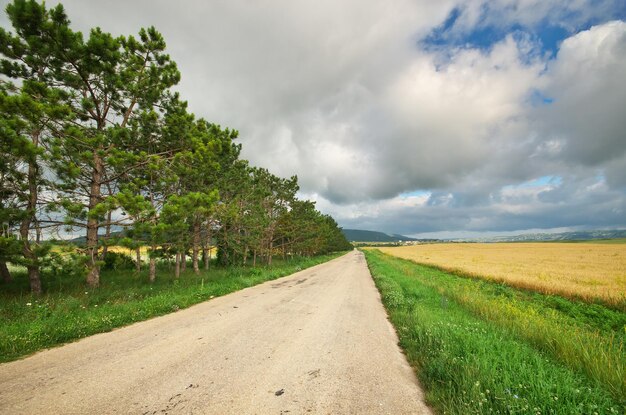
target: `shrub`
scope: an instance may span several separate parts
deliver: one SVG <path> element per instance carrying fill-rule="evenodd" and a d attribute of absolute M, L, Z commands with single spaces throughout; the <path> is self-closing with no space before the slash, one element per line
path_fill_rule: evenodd
<path fill-rule="evenodd" d="M 63 253 L 53 253 L 45 260 L 44 265 L 49 271 L 51 275 L 56 276 L 80 279 L 84 277 L 86 269 L 85 267 L 86 257 L 74 252 L 65 252 Z"/>
<path fill-rule="evenodd" d="M 125 270 L 134 269 L 136 265 L 135 261 L 129 256 L 122 253 L 115 252 L 109 251 L 105 256 L 103 265 L 101 269 L 110 270 Z"/>

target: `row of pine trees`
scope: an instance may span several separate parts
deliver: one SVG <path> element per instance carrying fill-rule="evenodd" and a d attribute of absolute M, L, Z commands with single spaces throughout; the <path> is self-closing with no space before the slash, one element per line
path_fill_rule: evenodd
<path fill-rule="evenodd" d="M 173 88 L 181 77 L 176 65 L 166 53 L 164 37 L 152 27 L 140 30 L 138 36 L 113 36 L 96 27 L 87 35 L 73 30 L 61 4 L 51 9 L 33 0 L 15 0 L 5 8 L 14 30 L 0 29 L 0 115 L 1 152 L 0 169 L 0 271 L 4 280 L 12 279 L 7 263 L 26 266 L 32 292 L 41 293 L 41 275 L 51 245 L 48 241 L 54 235 L 80 232 L 85 237 L 81 249 L 87 285 L 99 286 L 101 264 L 107 254 L 107 246 L 119 243 L 137 251 L 139 267 L 141 247 L 148 247 L 150 281 L 155 281 L 159 256 L 174 259 L 177 274 L 189 255 L 195 273 L 210 264 L 211 247 L 218 247 L 218 260 L 222 265 L 268 263 L 277 255 L 311 255 L 350 248 L 334 219 L 317 211 L 313 202 L 297 200 L 297 178 L 282 179 L 265 169 L 253 167 L 240 158 L 241 145 L 234 143 L 238 133 L 195 117 Z"/>

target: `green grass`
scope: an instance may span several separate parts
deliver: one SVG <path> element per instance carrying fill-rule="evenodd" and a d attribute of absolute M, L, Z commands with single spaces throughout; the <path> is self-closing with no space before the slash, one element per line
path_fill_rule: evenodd
<path fill-rule="evenodd" d="M 275 261 L 271 268 L 214 268 L 197 276 L 188 270 L 178 280 L 173 277 L 171 270 L 161 269 L 154 284 L 149 283 L 146 271 L 139 273 L 131 271 L 102 271 L 101 286 L 97 289 L 86 289 L 82 279 L 66 277 L 43 277 L 45 294 L 38 298 L 30 295 L 26 275 L 16 275 L 14 283 L 0 285 L 0 362 L 11 361 L 37 351 L 132 323 L 172 312 L 215 297 L 294 273 L 300 270 L 330 260 L 340 254 L 335 254 L 318 257 L 293 259 L 287 262 Z"/>
<path fill-rule="evenodd" d="M 385 255 L 377 251 L 365 251 L 367 260 L 392 322 L 397 330 L 401 345 L 427 391 L 428 400 L 440 413 L 463 414 L 476 413 L 527 414 L 623 414 L 626 407 L 626 357 L 623 346 L 626 339 L 626 314 L 595 304 L 587 304 L 515 289 L 502 284 L 459 277 L 440 270 Z"/>

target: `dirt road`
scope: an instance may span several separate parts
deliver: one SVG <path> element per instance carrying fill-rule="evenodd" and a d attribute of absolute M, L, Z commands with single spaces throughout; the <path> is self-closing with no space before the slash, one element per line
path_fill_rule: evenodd
<path fill-rule="evenodd" d="M 395 333 L 388 321 L 362 254 L 355 251 L 340 258 L 286 277 L 203 303 L 181 311 L 40 353 L 20 361 L 0 365 L 0 414 L 107 414 L 111 413 L 158 414 L 412 414 L 429 413 L 410 367 L 398 348 Z"/>

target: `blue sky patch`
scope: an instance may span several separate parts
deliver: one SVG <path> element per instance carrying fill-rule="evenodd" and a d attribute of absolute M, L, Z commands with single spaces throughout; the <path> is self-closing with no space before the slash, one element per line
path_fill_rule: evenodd
<path fill-rule="evenodd" d="M 530 92 L 529 101 L 530 105 L 534 107 L 540 107 L 546 105 L 552 104 L 554 102 L 554 98 L 546 95 L 540 90 L 535 89 Z"/>
<path fill-rule="evenodd" d="M 431 192 L 422 190 L 416 190 L 414 191 L 401 193 L 399 196 L 400 198 L 417 197 L 431 194 Z"/>
<path fill-rule="evenodd" d="M 490 25 L 482 21 L 468 31 L 462 32 L 455 26 L 458 19 L 462 16 L 463 10 L 457 7 L 450 12 L 444 23 L 436 28 L 420 42 L 420 46 L 427 48 L 464 47 L 490 51 L 493 45 L 503 40 L 509 34 L 516 36 L 528 36 L 540 46 L 542 55 L 554 57 L 560 47 L 561 42 L 575 33 L 588 29 L 593 26 L 614 19 L 626 20 L 626 1 L 623 6 L 615 8 L 610 14 L 603 19 L 593 18 L 580 22 L 574 28 L 571 22 L 581 20 L 580 15 L 575 13 L 568 15 L 561 16 L 561 21 L 553 21 L 546 19 L 531 26 L 514 23 L 507 25 Z M 489 5 L 485 4 L 482 8 L 482 14 L 486 16 L 490 11 Z"/>
<path fill-rule="evenodd" d="M 508 185 L 503 187 L 503 189 L 517 189 L 539 187 L 545 186 L 547 185 L 558 186 L 562 184 L 562 180 L 561 176 L 549 175 L 544 176 L 514 185 Z"/>

